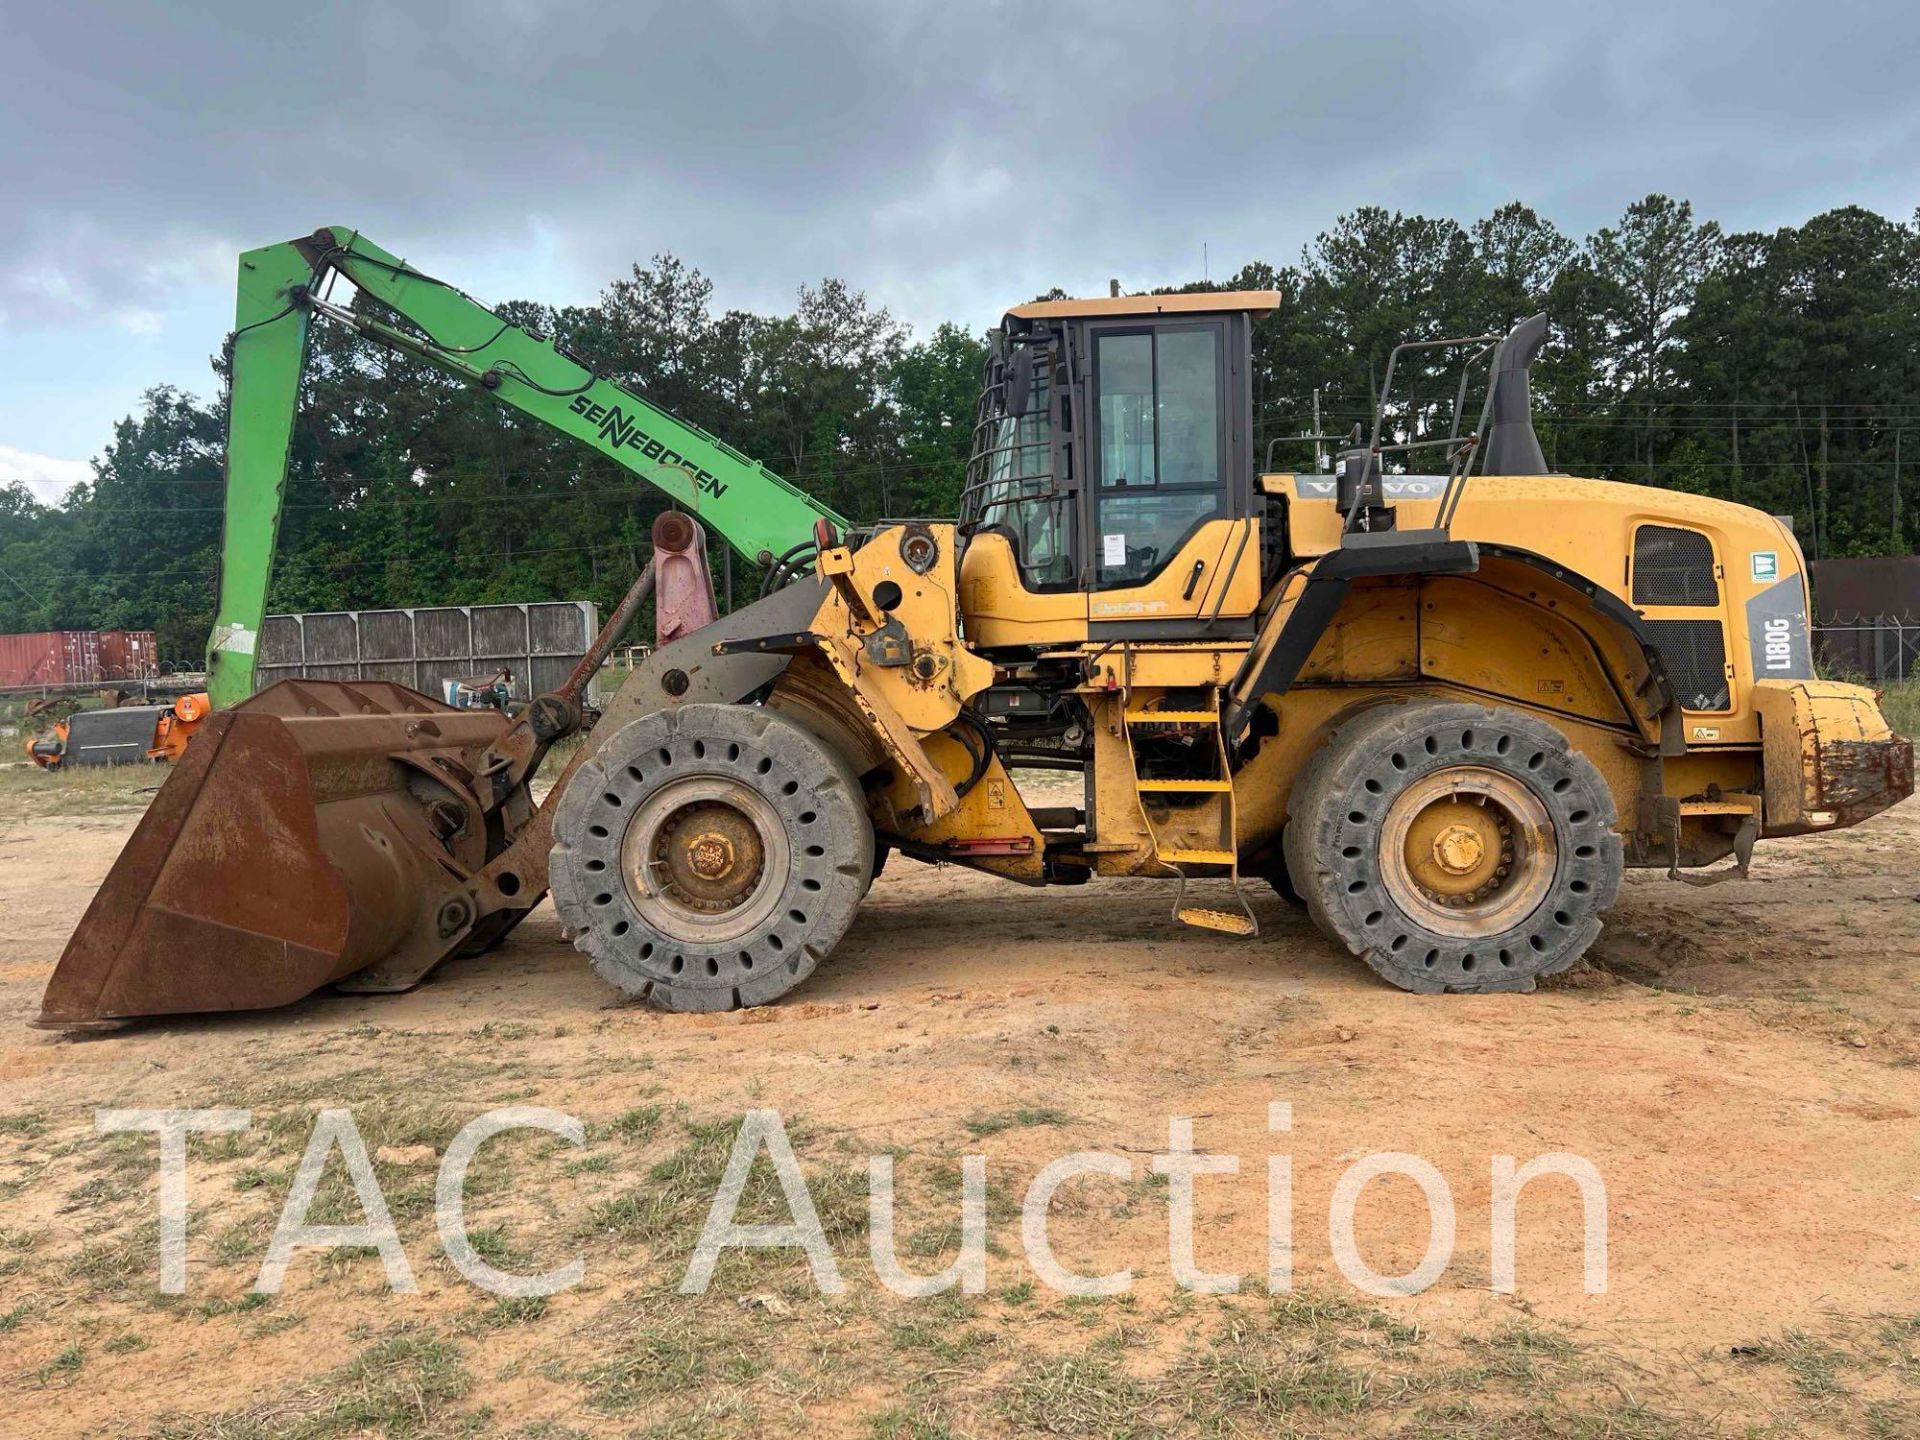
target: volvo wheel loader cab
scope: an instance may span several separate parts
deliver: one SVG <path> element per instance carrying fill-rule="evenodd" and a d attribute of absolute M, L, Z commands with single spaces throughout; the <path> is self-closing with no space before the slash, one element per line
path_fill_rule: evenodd
<path fill-rule="evenodd" d="M 1387 981 L 1412 991 L 1523 990 L 1574 962 L 1592 941 L 1629 865 L 1701 884 L 1744 874 L 1756 840 L 1855 824 L 1912 792 L 1912 755 L 1864 688 L 1818 681 L 1810 663 L 1805 562 L 1780 521 L 1724 501 L 1545 473 L 1526 390 L 1544 316 L 1499 335 L 1397 348 L 1369 429 L 1349 437 L 1327 473 L 1281 473 L 1261 464 L 1251 397 L 1251 328 L 1280 301 L 1269 292 L 1120 297 L 1020 305 L 992 336 L 960 517 L 847 525 L 759 466 L 347 231 L 244 258 L 229 470 L 229 567 L 238 523 L 270 546 L 291 407 L 308 318 L 346 322 L 597 448 L 664 488 L 768 574 L 762 599 L 661 646 L 634 670 L 537 812 L 524 785 L 547 745 L 578 728 L 577 686 L 540 700 L 515 722 L 400 696 L 274 689 L 209 722 L 102 889 L 49 987 L 44 1024 L 104 1023 L 134 1015 L 276 1003 L 324 983 L 398 989 L 446 957 L 491 944 L 548 889 L 575 942 L 609 982 L 672 1010 L 722 1009 L 776 1000 L 828 959 L 889 852 L 1038 885 L 1162 878 L 1177 921 L 1244 936 L 1258 929 L 1242 881 L 1265 880 Z M 276 835 L 327 923 L 285 936 L 285 917 L 249 901 L 275 883 L 214 842 L 229 811 Z M 1450 418 L 1391 404 L 1395 366 L 1436 348 L 1463 361 Z M 266 593 L 263 562 L 224 587 L 217 648 L 231 689 Z M 1040 804 L 1019 779 L 1041 769 L 1078 778 L 1074 804 Z M 336 272 L 408 324 L 323 298 Z M 178 936 L 225 960 L 182 968 Z M 609 647 L 638 603 L 638 586 L 595 647 Z"/>

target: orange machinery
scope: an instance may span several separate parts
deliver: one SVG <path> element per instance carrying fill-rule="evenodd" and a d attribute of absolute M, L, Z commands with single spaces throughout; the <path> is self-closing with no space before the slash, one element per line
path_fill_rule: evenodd
<path fill-rule="evenodd" d="M 111 705 L 79 711 L 55 723 L 50 732 L 30 737 L 25 746 L 28 757 L 43 768 L 54 770 L 70 764 L 104 764 L 177 760 L 204 719 L 212 712 L 208 696 L 204 691 L 178 697 L 165 705 Z"/>

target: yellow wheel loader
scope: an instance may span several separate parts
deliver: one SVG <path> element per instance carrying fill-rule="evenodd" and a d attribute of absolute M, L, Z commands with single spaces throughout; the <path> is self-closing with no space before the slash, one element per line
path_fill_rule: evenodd
<path fill-rule="evenodd" d="M 550 797 L 536 810 L 525 785 L 548 746 L 580 726 L 577 683 L 508 720 L 367 682 L 284 682 L 210 717 L 97 897 L 49 986 L 41 1024 L 100 1026 L 142 1015 L 287 1003 L 315 988 L 403 989 L 447 957 L 492 945 L 544 894 L 607 981 L 668 1010 L 718 1010 L 771 1002 L 803 982 L 843 938 L 886 853 L 971 867 L 1029 886 L 1144 876 L 1169 881 L 1173 921 L 1253 935 L 1243 881 L 1264 880 L 1389 983 L 1416 992 L 1523 991 L 1575 962 L 1593 941 L 1629 865 L 1699 884 L 1745 875 L 1756 840 L 1854 825 L 1912 793 L 1912 746 L 1892 733 L 1871 691 L 1814 677 L 1805 562 L 1786 524 L 1727 501 L 1549 473 L 1531 425 L 1528 377 L 1546 317 L 1510 332 L 1395 350 L 1370 431 L 1355 431 L 1324 473 L 1276 473 L 1256 451 L 1250 376 L 1251 326 L 1280 302 L 1271 292 L 1127 296 L 1018 305 L 992 335 L 961 516 L 849 527 L 777 477 L 352 233 L 333 230 L 243 257 L 229 472 L 228 550 L 270 548 L 277 501 L 248 505 L 264 473 L 277 495 L 308 322 L 328 318 L 424 359 L 628 463 L 768 572 L 764 597 L 650 654 L 618 692 Z M 1390 403 L 1395 365 L 1439 344 L 1463 360 L 1451 429 L 1429 437 Z M 224 584 L 213 670 L 248 674 L 265 581 L 249 571 L 240 594 Z M 1079 776 L 1078 804 L 1034 805 L 1015 777 L 1035 768 Z M 619 636 L 651 571 L 602 635 L 576 682 Z M 352 309 L 323 298 L 335 274 L 362 292 Z M 1485 390 L 1476 424 L 1463 423 L 1470 376 Z"/>

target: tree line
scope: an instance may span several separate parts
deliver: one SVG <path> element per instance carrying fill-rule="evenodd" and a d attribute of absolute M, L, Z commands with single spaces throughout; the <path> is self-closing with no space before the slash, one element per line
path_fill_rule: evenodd
<path fill-rule="evenodd" d="M 1682 201 L 1654 194 L 1581 241 L 1518 202 L 1470 224 L 1366 206 L 1340 218 L 1288 266 L 1251 262 L 1230 278 L 1161 287 L 1168 290 L 1277 288 L 1284 301 L 1254 332 L 1256 442 L 1281 470 L 1312 465 L 1311 425 L 1336 433 L 1369 420 L 1388 354 L 1398 341 L 1497 333 L 1539 309 L 1552 315 L 1551 341 L 1535 371 L 1536 426 L 1552 469 L 1726 497 L 1795 518 L 1804 548 L 1820 556 L 1910 553 L 1920 414 L 1920 224 L 1848 206 L 1772 232 L 1727 233 Z M 271 606 L 276 612 L 585 597 L 610 607 L 646 560 L 650 524 L 666 501 L 621 467 L 471 390 L 338 327 L 317 326 L 297 425 Z M 552 336 L 600 372 L 743 449 L 853 519 L 955 513 L 984 353 L 983 338 L 949 323 L 920 338 L 842 279 L 802 288 L 786 315 L 715 309 L 710 280 L 670 254 L 636 266 L 587 306 L 508 302 L 502 317 Z M 87 482 L 50 507 L 16 484 L 0 491 L 0 630 L 155 628 L 168 661 L 196 664 L 211 620 L 220 535 L 224 406 L 162 384 L 115 427 Z M 1438 356 L 1396 369 L 1388 422 L 1403 439 L 1442 431 L 1452 422 L 1455 376 Z M 750 598 L 759 576 L 736 564 L 736 593 Z"/>

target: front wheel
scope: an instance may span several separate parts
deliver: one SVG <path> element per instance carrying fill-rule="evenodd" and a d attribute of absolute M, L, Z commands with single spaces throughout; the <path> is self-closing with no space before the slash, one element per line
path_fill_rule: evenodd
<path fill-rule="evenodd" d="M 1615 900 L 1624 866 L 1612 795 L 1597 769 L 1552 726 L 1524 712 L 1424 699 L 1368 708 L 1341 725 L 1299 776 L 1292 794 L 1285 844 L 1288 867 L 1319 927 L 1392 983 L 1413 992 L 1525 991 L 1577 961 L 1600 933 L 1600 916 Z"/>
<path fill-rule="evenodd" d="M 723 1010 L 766 1003 L 788 992 L 811 974 L 849 926 L 874 872 L 874 839 L 858 782 L 842 759 L 815 735 L 770 710 L 734 705 L 689 705 L 642 716 L 608 739 L 575 773 L 555 815 L 550 881 L 556 907 L 599 974 L 624 990 L 675 1012 Z"/>

